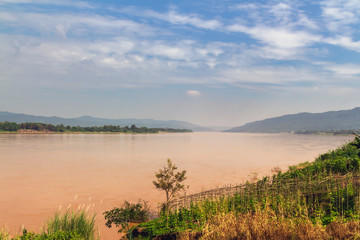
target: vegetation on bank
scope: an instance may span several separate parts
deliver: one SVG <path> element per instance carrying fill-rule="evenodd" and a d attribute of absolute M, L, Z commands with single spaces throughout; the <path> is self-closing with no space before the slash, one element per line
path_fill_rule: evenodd
<path fill-rule="evenodd" d="M 77 212 L 67 212 L 63 214 L 56 213 L 53 218 L 52 218 L 45 224 L 44 229 L 41 233 L 29 232 L 25 229 L 23 231 L 21 235 L 11 236 L 9 234 L 5 229 L 1 229 L 0 234 L 0 240 L 97 240 L 100 238 L 95 226 L 95 214 L 91 217 L 87 216 L 86 212 L 82 210 Z"/>
<path fill-rule="evenodd" d="M 0 132 L 17 132 L 20 130 L 32 130 L 40 132 L 57 132 L 61 133 L 72 132 L 97 133 L 148 133 L 171 132 L 175 133 L 182 132 L 192 132 L 192 130 L 186 129 L 161 128 L 156 128 L 138 127 L 134 125 L 122 127 L 118 126 L 111 125 L 97 126 L 88 127 L 74 126 L 64 126 L 63 124 L 55 125 L 49 124 L 28 122 L 19 124 L 15 122 L 0 122 Z"/>
<path fill-rule="evenodd" d="M 275 174 L 253 182 L 248 182 L 238 190 L 235 194 L 212 198 L 210 197 L 195 201 L 191 201 L 187 204 L 173 204 L 171 213 L 162 212 L 159 218 L 140 224 L 132 230 L 132 236 L 136 239 L 254 239 L 360 239 L 360 161 L 359 154 L 360 140 L 357 136 L 354 141 L 337 149 L 321 155 L 313 162 L 308 162 L 289 167 L 289 170 L 283 173 L 280 171 Z"/>

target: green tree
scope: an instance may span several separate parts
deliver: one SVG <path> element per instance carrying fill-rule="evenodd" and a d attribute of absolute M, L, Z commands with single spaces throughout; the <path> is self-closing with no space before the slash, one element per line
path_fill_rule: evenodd
<path fill-rule="evenodd" d="M 153 181 L 153 183 L 158 190 L 165 191 L 166 197 L 166 201 L 164 204 L 164 209 L 166 214 L 168 214 L 170 210 L 170 206 L 171 202 L 176 195 L 181 191 L 185 189 L 185 185 L 181 183 L 186 179 L 185 173 L 186 175 L 186 169 L 181 172 L 176 172 L 177 168 L 172 162 L 171 159 L 167 159 L 167 165 L 165 166 L 157 172 L 155 174 L 157 181 Z"/>
<path fill-rule="evenodd" d="M 17 123 L 13 122 L 9 122 L 5 121 L 7 122 L 0 122 L 0 129 L 6 131 L 17 131 L 20 127 Z"/>

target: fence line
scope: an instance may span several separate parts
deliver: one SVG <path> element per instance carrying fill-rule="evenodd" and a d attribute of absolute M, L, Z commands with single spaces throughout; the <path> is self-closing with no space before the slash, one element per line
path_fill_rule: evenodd
<path fill-rule="evenodd" d="M 283 180 L 274 178 L 272 181 L 270 177 L 267 177 L 254 183 L 249 183 L 237 185 L 231 185 L 200 192 L 194 194 L 181 196 L 172 202 L 172 208 L 176 209 L 183 207 L 189 207 L 191 203 L 195 203 L 207 199 L 217 199 L 228 196 L 233 196 L 236 194 L 245 195 L 253 197 L 265 196 L 274 196 L 277 194 L 286 192 L 290 194 L 296 192 L 304 196 L 317 195 L 333 192 L 336 188 L 339 192 L 340 187 L 344 187 L 351 183 L 357 186 L 360 186 L 360 178 L 359 174 L 350 173 L 345 175 L 332 175 L 326 178 L 321 178 L 317 175 L 310 179 L 289 179 Z"/>

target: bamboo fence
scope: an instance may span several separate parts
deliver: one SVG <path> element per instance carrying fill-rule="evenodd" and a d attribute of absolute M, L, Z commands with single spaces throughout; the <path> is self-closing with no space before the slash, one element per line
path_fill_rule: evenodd
<path fill-rule="evenodd" d="M 352 184 L 355 192 L 360 200 L 360 174 L 350 173 L 345 175 L 331 175 L 325 178 L 324 177 L 314 176 L 308 179 L 292 178 L 294 179 L 280 179 L 274 178 L 272 181 L 270 177 L 265 178 L 254 183 L 250 183 L 248 182 L 244 184 L 230 185 L 201 192 L 189 195 L 184 195 L 172 201 L 172 209 L 186 208 L 190 206 L 190 204 L 206 200 L 213 200 L 236 195 L 252 197 L 262 197 L 275 196 L 279 194 L 290 196 L 295 193 L 301 196 L 310 197 L 314 198 L 318 196 L 335 192 L 338 192 Z M 337 199 L 339 203 L 342 202 L 349 202 L 348 196 L 347 199 Z M 340 198 L 340 194 L 336 195 Z"/>

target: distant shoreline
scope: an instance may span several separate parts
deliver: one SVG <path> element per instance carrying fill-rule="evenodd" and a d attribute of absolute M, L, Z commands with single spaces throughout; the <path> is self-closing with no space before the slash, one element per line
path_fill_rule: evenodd
<path fill-rule="evenodd" d="M 67 131 L 63 132 L 49 131 L 38 131 L 34 130 L 26 131 L 18 130 L 20 131 L 1 131 L 0 129 L 0 134 L 6 134 L 23 135 L 38 134 L 36 135 L 47 134 L 91 134 L 149 134 L 168 133 L 193 133 L 191 132 L 173 132 L 169 131 L 149 132 L 142 133 L 136 132 L 75 132 Z"/>
<path fill-rule="evenodd" d="M 123 127 L 111 125 L 97 126 L 88 127 L 76 126 L 65 126 L 62 124 L 55 125 L 51 124 L 40 123 L 28 122 L 19 124 L 15 122 L 0 122 L 0 132 L 7 134 L 9 133 L 22 134 L 44 134 L 67 133 L 154 133 L 167 132 L 171 133 L 186 132 L 193 132 L 189 129 L 160 128 L 138 127 L 134 124 L 129 127 L 127 126 Z"/>

